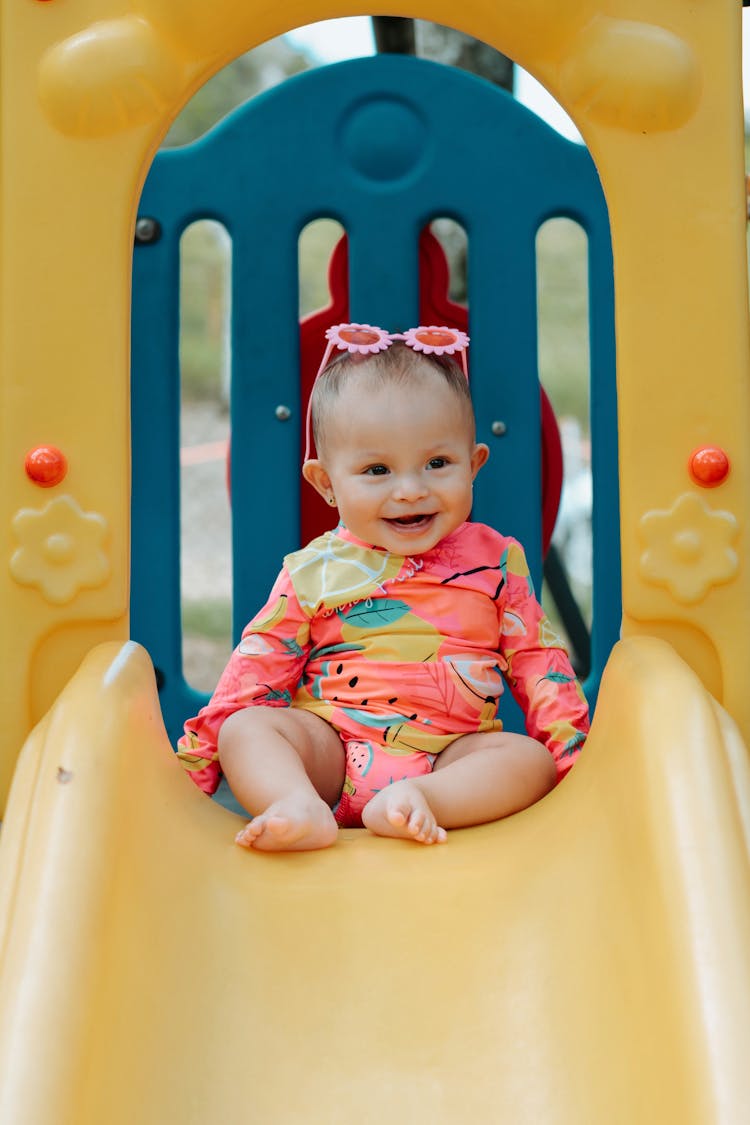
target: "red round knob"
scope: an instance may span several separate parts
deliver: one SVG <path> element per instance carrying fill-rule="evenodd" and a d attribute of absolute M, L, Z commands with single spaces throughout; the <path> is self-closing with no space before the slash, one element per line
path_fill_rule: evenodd
<path fill-rule="evenodd" d="M 730 463 L 727 455 L 721 447 L 706 445 L 694 450 L 689 459 L 689 469 L 691 476 L 696 483 L 704 487 L 714 487 L 722 483 L 728 475 L 730 470 Z"/>
<path fill-rule="evenodd" d="M 28 476 L 33 482 L 43 487 L 51 487 L 61 482 L 67 473 L 68 463 L 64 454 L 59 448 L 49 445 L 40 445 L 29 451 L 25 460 L 25 469 Z"/>

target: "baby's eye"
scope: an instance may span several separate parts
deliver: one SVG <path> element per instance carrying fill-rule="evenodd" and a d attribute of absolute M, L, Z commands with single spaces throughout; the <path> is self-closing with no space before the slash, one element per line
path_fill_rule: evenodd
<path fill-rule="evenodd" d="M 367 467 L 364 471 L 365 474 L 372 475 L 384 475 L 388 473 L 388 468 L 382 464 L 376 464 Z"/>
<path fill-rule="evenodd" d="M 443 457 L 433 457 L 427 462 L 427 467 L 431 469 L 439 469 L 446 466 L 448 462 L 447 458 Z"/>

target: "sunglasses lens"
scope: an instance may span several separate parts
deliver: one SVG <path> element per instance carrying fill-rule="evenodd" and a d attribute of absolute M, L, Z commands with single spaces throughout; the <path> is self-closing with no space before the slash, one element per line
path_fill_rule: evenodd
<path fill-rule="evenodd" d="M 341 340 L 347 344 L 362 345 L 372 345 L 378 343 L 381 338 L 381 333 L 362 328 L 340 328 L 338 334 Z"/>
<path fill-rule="evenodd" d="M 414 338 L 420 343 L 426 346 L 437 348 L 438 347 L 444 348 L 456 344 L 457 340 L 457 334 L 451 330 L 445 329 L 421 329 L 414 332 Z"/>

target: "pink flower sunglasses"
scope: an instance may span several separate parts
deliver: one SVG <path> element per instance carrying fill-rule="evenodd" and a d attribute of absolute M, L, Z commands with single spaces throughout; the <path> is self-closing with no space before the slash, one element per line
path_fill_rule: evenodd
<path fill-rule="evenodd" d="M 351 354 L 373 355 L 386 350 L 396 341 L 401 341 L 414 350 L 425 354 L 438 356 L 459 354 L 464 375 L 468 378 L 466 351 L 470 338 L 461 330 L 445 326 L 419 326 L 402 333 L 390 333 L 381 328 L 367 324 L 343 323 L 328 328 L 325 333 L 328 343 L 314 381 L 313 386 L 328 364 L 334 350 L 347 351 Z M 308 401 L 306 420 L 306 440 L 304 460 L 308 460 L 311 450 L 311 395 Z"/>

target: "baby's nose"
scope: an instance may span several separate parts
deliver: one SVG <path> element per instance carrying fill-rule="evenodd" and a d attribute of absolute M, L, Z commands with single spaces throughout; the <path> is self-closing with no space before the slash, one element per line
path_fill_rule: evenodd
<path fill-rule="evenodd" d="M 426 495 L 428 490 L 426 484 L 422 475 L 417 473 L 410 474 L 399 474 L 394 481 L 393 493 L 396 498 L 409 501 L 412 501 Z"/>

